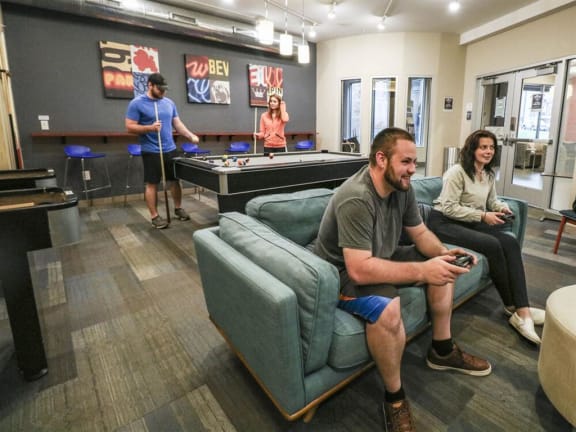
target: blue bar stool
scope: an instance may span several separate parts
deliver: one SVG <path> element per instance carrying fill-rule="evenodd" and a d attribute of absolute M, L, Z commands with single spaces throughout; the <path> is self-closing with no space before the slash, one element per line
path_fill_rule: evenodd
<path fill-rule="evenodd" d="M 67 158 L 66 159 L 64 179 L 64 187 L 68 186 L 68 177 L 69 161 L 72 159 L 79 159 L 81 163 L 81 172 L 83 188 L 82 193 L 84 193 L 87 201 L 89 200 L 89 192 L 105 189 L 111 189 L 112 186 L 105 153 L 98 153 L 92 152 L 90 148 L 86 146 L 76 145 L 68 145 L 64 147 L 64 151 Z M 89 160 L 91 159 L 103 159 L 103 160 L 107 183 L 103 185 L 89 188 L 88 184 L 91 180 L 91 176 L 90 171 L 86 170 L 86 165 L 85 160 Z"/>
<path fill-rule="evenodd" d="M 227 153 L 248 153 L 248 152 L 250 148 L 250 143 L 246 142 L 240 142 L 232 142 L 226 150 Z"/>
<path fill-rule="evenodd" d="M 124 197 L 124 207 L 127 203 L 127 198 L 128 190 L 131 188 L 129 180 L 130 180 L 130 174 L 132 162 L 135 157 L 141 157 L 141 144 L 128 144 L 127 148 L 129 156 L 127 165 L 126 174 L 125 194 Z"/>
<path fill-rule="evenodd" d="M 199 148 L 198 144 L 189 142 L 186 142 L 182 144 L 181 149 L 183 152 L 184 157 L 188 157 L 191 156 L 196 157 L 210 155 L 212 151 L 208 150 Z"/>
<path fill-rule="evenodd" d="M 296 143 L 295 148 L 295 150 L 300 151 L 312 150 L 314 147 L 314 142 L 311 140 L 304 140 Z"/>

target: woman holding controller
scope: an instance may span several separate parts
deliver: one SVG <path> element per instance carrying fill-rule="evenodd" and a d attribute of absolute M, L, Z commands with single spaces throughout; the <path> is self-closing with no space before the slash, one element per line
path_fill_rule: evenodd
<path fill-rule="evenodd" d="M 289 120 L 289 116 L 286 110 L 286 104 L 279 95 L 273 94 L 269 96 L 268 105 L 268 110 L 261 115 L 260 124 L 260 132 L 254 134 L 255 138 L 264 140 L 264 153 L 271 153 L 279 151 L 287 151 L 287 147 L 285 135 L 285 125 Z"/>
<path fill-rule="evenodd" d="M 488 259 L 490 276 L 504 304 L 504 311 L 509 317 L 509 324 L 522 336 L 533 343 L 539 345 L 541 341 L 534 329 L 534 325 L 543 325 L 545 310 L 529 307 L 525 275 L 520 246 L 516 238 L 506 233 L 503 229 L 514 216 L 506 204 L 497 198 L 495 186 L 495 175 L 493 168 L 498 147 L 496 136 L 491 132 L 484 130 L 477 130 L 469 136 L 460 152 L 460 163 L 453 166 L 444 173 L 441 195 L 434 202 L 434 209 L 431 213 L 429 227 L 442 241 L 471 249 L 484 255 Z"/>

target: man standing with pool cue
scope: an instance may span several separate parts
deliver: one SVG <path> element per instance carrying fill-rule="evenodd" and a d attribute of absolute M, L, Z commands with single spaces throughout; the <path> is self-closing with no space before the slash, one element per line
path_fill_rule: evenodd
<path fill-rule="evenodd" d="M 168 88 L 165 78 L 160 73 L 153 73 L 148 78 L 148 88 L 146 94 L 134 98 L 128 105 L 125 121 L 125 125 L 128 132 L 139 135 L 139 141 L 142 147 L 142 158 L 144 170 L 145 194 L 146 203 L 150 214 L 153 227 L 160 229 L 167 228 L 170 222 L 170 217 L 166 189 L 170 189 L 174 203 L 175 210 L 174 214 L 177 219 L 184 221 L 189 220 L 189 216 L 181 206 L 182 196 L 182 191 L 180 183 L 174 176 L 171 160 L 178 155 L 176 145 L 173 138 L 172 128 L 192 142 L 197 143 L 199 140 L 198 136 L 188 130 L 179 117 L 176 106 L 172 100 L 163 96 Z M 157 189 L 161 179 L 164 185 L 167 215 L 165 219 L 160 216 L 157 209 Z"/>

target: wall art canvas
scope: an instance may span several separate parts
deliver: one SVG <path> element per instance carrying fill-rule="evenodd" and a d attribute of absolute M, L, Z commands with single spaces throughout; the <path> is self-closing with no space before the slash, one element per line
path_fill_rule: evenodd
<path fill-rule="evenodd" d="M 151 73 L 159 72 L 158 49 L 108 41 L 100 41 L 99 43 L 101 58 L 102 73 L 105 97 L 112 98 L 130 99 L 146 92 L 147 88 L 147 78 Z"/>
<path fill-rule="evenodd" d="M 187 54 L 185 60 L 187 99 L 189 103 L 214 104 L 231 104 L 229 75 L 230 77 L 230 62 L 225 60 L 204 56 L 191 55 Z"/>
<path fill-rule="evenodd" d="M 276 94 L 283 98 L 283 69 L 280 67 L 276 67 L 264 65 L 257 65 L 249 64 L 248 67 L 249 94 L 250 106 L 263 107 L 267 107 L 269 95 Z"/>

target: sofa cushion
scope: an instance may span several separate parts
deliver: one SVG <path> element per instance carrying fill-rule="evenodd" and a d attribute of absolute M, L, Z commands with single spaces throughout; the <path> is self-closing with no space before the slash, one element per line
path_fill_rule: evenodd
<path fill-rule="evenodd" d="M 432 205 L 433 201 L 439 196 L 442 189 L 442 177 L 424 177 L 422 178 L 414 178 L 411 180 L 412 188 L 414 189 L 416 200 L 419 202 L 428 204 Z"/>
<path fill-rule="evenodd" d="M 303 246 L 308 245 L 316 238 L 322 216 L 333 193 L 332 189 L 317 188 L 288 193 L 284 193 L 258 196 L 250 200 L 246 205 L 246 213 L 266 224 L 285 237 Z"/>
<path fill-rule="evenodd" d="M 265 225 L 249 216 L 235 212 L 220 214 L 220 237 L 242 254 L 294 290 L 298 301 L 299 313 L 299 321 L 305 372 L 309 373 L 326 365 L 334 324 L 334 315 L 338 299 L 339 285 L 339 276 L 335 267 L 304 248 L 284 238 Z"/>
<path fill-rule="evenodd" d="M 333 339 L 327 364 L 336 369 L 345 369 L 359 366 L 371 360 L 366 341 L 365 326 L 363 321 L 344 311 L 336 309 Z M 403 287 L 398 290 L 402 309 L 402 317 L 406 334 L 410 336 L 419 331 L 427 325 L 428 318 L 426 313 L 427 307 L 425 291 L 424 287 Z"/>

